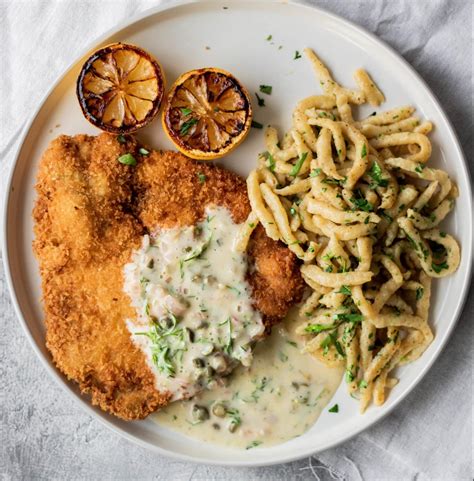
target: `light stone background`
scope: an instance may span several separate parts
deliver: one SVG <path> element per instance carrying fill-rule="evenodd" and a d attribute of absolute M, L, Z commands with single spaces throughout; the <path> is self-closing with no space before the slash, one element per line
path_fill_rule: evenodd
<path fill-rule="evenodd" d="M 459 324 L 447 347 L 428 375 L 395 412 L 376 426 L 340 447 L 301 461 L 267 468 L 243 469 L 203 466 L 175 461 L 161 457 L 120 438 L 86 414 L 50 379 L 31 349 L 14 315 L 3 273 L 0 268 L 0 377 L 1 395 L 0 479 L 5 480 L 178 480 L 221 480 L 250 481 L 323 480 L 464 481 L 472 478 L 472 320 L 474 312 L 474 298 L 472 291 Z M 0 0 L 0 178 L 4 179 L 17 147 L 17 139 L 27 119 L 48 87 L 65 67 L 92 39 L 121 21 L 157 3 L 151 1 L 49 0 L 14 1 Z M 358 23 L 379 36 L 399 51 L 422 75 L 437 95 L 455 126 L 472 170 L 473 162 L 472 133 L 472 21 L 474 8 L 470 1 L 438 0 L 321 0 L 314 3 Z"/>

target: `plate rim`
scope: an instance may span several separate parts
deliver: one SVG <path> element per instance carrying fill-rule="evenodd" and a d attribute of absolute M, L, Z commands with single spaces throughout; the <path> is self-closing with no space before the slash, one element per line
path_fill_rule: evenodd
<path fill-rule="evenodd" d="M 14 155 L 12 163 L 9 167 L 3 195 L 1 218 L 2 233 L 1 240 L 2 258 L 6 282 L 16 317 L 39 360 L 58 385 L 88 413 L 109 429 L 131 442 L 161 455 L 178 460 L 210 465 L 234 467 L 253 467 L 275 465 L 299 460 L 333 448 L 342 444 L 375 425 L 392 412 L 413 390 L 430 370 L 445 348 L 462 313 L 468 297 L 472 276 L 472 249 L 463 249 L 463 256 L 467 256 L 468 267 L 464 277 L 461 295 L 458 299 L 449 325 L 444 333 L 444 337 L 425 365 L 419 370 L 411 382 L 392 405 L 380 411 L 373 419 L 337 440 L 331 442 L 322 449 L 308 449 L 299 454 L 280 457 L 276 459 L 260 461 L 245 460 L 234 462 L 223 461 L 206 458 L 198 458 L 164 449 L 129 433 L 108 420 L 106 414 L 98 412 L 83 396 L 79 394 L 53 365 L 49 363 L 34 340 L 23 314 L 13 284 L 13 278 L 10 266 L 8 243 L 8 215 L 13 177 L 26 139 L 36 118 L 47 100 L 71 69 L 89 52 L 118 32 L 152 16 L 180 6 L 199 4 L 199 0 L 172 0 L 162 4 L 152 6 L 115 25 L 94 39 L 61 71 L 56 80 L 40 99 L 37 106 L 22 129 L 18 146 Z M 316 11 L 342 26 L 346 26 L 383 48 L 394 60 L 399 62 L 418 80 L 447 127 L 447 132 L 456 150 L 456 155 L 461 158 L 462 174 L 468 181 L 468 209 L 471 215 L 472 228 L 472 180 L 462 145 L 455 130 L 440 101 L 423 78 L 408 62 L 405 58 L 386 42 L 365 28 L 350 20 L 304 0 L 231 0 L 227 0 L 227 4 L 288 4 Z M 468 236 L 472 247 L 473 232 L 471 228 Z"/>

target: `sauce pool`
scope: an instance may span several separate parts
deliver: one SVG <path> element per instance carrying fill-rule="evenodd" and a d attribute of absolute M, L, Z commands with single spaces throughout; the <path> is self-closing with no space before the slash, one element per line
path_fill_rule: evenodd
<path fill-rule="evenodd" d="M 202 441 L 235 448 L 246 449 L 269 446 L 285 442 L 304 433 L 314 424 L 340 384 L 343 372 L 343 368 L 329 368 L 307 354 L 300 353 L 303 342 L 293 331 L 302 321 L 292 312 L 284 323 L 274 327 L 270 337 L 255 347 L 253 364 L 249 367 L 239 366 L 227 379 L 228 385 L 204 391 L 196 395 L 193 399 L 175 402 L 150 417 L 156 422 L 173 430 Z M 203 420 L 196 420 L 196 410 L 204 410 Z"/>

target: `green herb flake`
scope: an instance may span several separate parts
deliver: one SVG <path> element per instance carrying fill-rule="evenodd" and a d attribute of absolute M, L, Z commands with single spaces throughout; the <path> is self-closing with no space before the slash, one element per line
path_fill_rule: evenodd
<path fill-rule="evenodd" d="M 445 238 L 447 234 L 445 233 L 447 232 L 440 232 L 440 236 L 443 238 Z"/>
<path fill-rule="evenodd" d="M 248 450 L 256 447 L 262 444 L 262 441 L 257 440 L 253 440 L 249 445 L 247 445 L 245 449 Z"/>
<path fill-rule="evenodd" d="M 333 413 L 337 413 L 339 412 L 339 408 L 338 404 L 335 404 L 335 405 L 331 407 L 328 411 L 328 412 Z"/>
<path fill-rule="evenodd" d="M 345 375 L 345 379 L 346 383 L 349 383 L 353 381 L 354 379 L 354 375 L 351 370 L 347 369 Z"/>
<path fill-rule="evenodd" d="M 266 37 L 266 41 L 271 41 L 273 37 L 272 36 L 271 34 Z"/>
<path fill-rule="evenodd" d="M 363 319 L 363 315 L 355 313 L 338 313 L 333 315 L 333 320 L 338 320 L 344 322 L 348 322 L 357 323 L 362 321 Z"/>
<path fill-rule="evenodd" d="M 293 60 L 294 58 L 294 60 L 299 59 L 302 57 L 298 50 L 296 50 L 294 56 Z"/>
<path fill-rule="evenodd" d="M 420 175 L 425 167 L 423 164 L 421 164 L 420 162 L 416 168 L 415 167 L 415 172 L 419 173 Z"/>
<path fill-rule="evenodd" d="M 362 147 L 361 153 L 361 157 L 363 158 L 367 156 L 367 148 L 365 142 Z"/>
<path fill-rule="evenodd" d="M 387 187 L 388 185 L 389 179 L 383 178 L 382 177 L 383 172 L 379 164 L 375 161 L 374 162 L 371 168 L 368 173 L 369 176 L 373 179 L 374 183 L 374 184 L 370 186 L 373 188 L 378 186 L 383 187 Z"/>
<path fill-rule="evenodd" d="M 373 205 L 364 198 L 360 198 L 356 199 L 357 198 L 351 198 L 350 200 L 354 205 L 356 208 L 365 212 L 372 212 L 374 209 Z"/>
<path fill-rule="evenodd" d="M 122 134 L 119 134 L 116 138 L 119 143 L 123 144 L 127 142 L 127 141 L 126 137 Z"/>
<path fill-rule="evenodd" d="M 269 152 L 267 157 L 268 163 L 268 167 L 271 172 L 273 172 L 275 171 L 276 163 L 273 157 Z"/>
<path fill-rule="evenodd" d="M 319 168 L 315 168 L 317 169 L 313 169 L 310 174 L 310 177 L 314 177 L 319 176 L 320 172 L 321 174 L 321 169 Z"/>
<path fill-rule="evenodd" d="M 272 91 L 272 86 L 261 84 L 259 87 L 260 92 L 265 94 L 267 95 L 271 95 Z"/>
<path fill-rule="evenodd" d="M 424 293 L 424 288 L 420 287 L 416 289 L 416 300 L 420 300 L 423 297 Z"/>
<path fill-rule="evenodd" d="M 254 128 L 259 129 L 263 129 L 263 124 L 260 123 L 256 121 L 252 120 L 251 123 L 251 127 Z"/>
<path fill-rule="evenodd" d="M 140 147 L 138 151 L 142 156 L 147 156 L 151 153 L 148 150 L 142 147 Z"/>
<path fill-rule="evenodd" d="M 256 97 L 258 102 L 258 106 L 263 107 L 265 106 L 265 100 L 262 98 L 256 93 L 255 94 Z"/>
<path fill-rule="evenodd" d="M 192 126 L 193 126 L 198 123 L 198 119 L 194 118 L 191 118 L 191 119 L 183 123 L 180 129 L 180 135 L 183 136 L 187 135 Z"/>
<path fill-rule="evenodd" d="M 130 153 L 126 153 L 128 154 L 124 154 L 118 157 L 118 162 L 125 165 L 135 166 L 137 163 L 135 157 Z"/>
<path fill-rule="evenodd" d="M 206 175 L 200 172 L 198 172 L 197 175 L 198 178 L 200 183 L 203 184 L 205 183 L 207 177 L 206 176 Z"/>
<path fill-rule="evenodd" d="M 289 175 L 294 177 L 297 176 L 308 154 L 309 153 L 305 152 L 301 154 L 298 160 L 291 170 Z"/>
<path fill-rule="evenodd" d="M 442 270 L 450 268 L 449 267 L 449 265 L 445 262 L 440 263 L 442 264 L 438 264 L 432 263 L 432 268 L 436 273 L 440 273 Z"/>
<path fill-rule="evenodd" d="M 349 286 L 343 285 L 337 293 L 339 293 L 350 296 L 351 294 L 351 290 Z"/>
<path fill-rule="evenodd" d="M 367 388 L 368 385 L 366 381 L 365 380 L 361 380 L 359 383 L 359 387 L 360 389 L 364 389 Z"/>
<path fill-rule="evenodd" d="M 309 325 L 305 327 L 305 332 L 312 333 L 316 333 L 316 334 L 327 330 L 331 330 L 337 328 L 339 324 L 309 324 Z"/>
<path fill-rule="evenodd" d="M 192 110 L 188 108 L 182 108 L 180 109 L 183 115 L 186 116 L 192 113 Z"/>

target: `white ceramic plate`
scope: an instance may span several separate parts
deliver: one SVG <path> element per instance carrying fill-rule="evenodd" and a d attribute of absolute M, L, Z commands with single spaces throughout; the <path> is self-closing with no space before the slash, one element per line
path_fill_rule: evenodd
<path fill-rule="evenodd" d="M 326 410 L 312 429 L 302 436 L 279 446 L 243 451 L 229 450 L 189 439 L 158 426 L 152 421 L 124 422 L 93 408 L 56 370 L 46 349 L 38 268 L 31 249 L 33 235 L 31 213 L 35 197 L 33 188 L 39 160 L 49 141 L 59 134 L 98 133 L 82 116 L 74 91 L 76 77 L 85 58 L 78 59 L 46 96 L 25 131 L 23 141 L 11 174 L 5 201 L 3 248 L 6 273 L 17 314 L 36 352 L 52 376 L 81 403 L 84 408 L 110 428 L 129 439 L 168 456 L 211 464 L 243 465 L 261 465 L 291 461 L 334 446 L 362 431 L 387 414 L 414 388 L 436 359 L 447 340 L 459 315 L 468 289 L 471 261 L 472 210 L 469 177 L 459 144 L 448 120 L 430 90 L 404 60 L 380 41 L 360 28 L 336 16 L 315 8 L 297 4 L 262 1 L 231 1 L 180 2 L 172 6 L 155 8 L 109 33 L 91 45 L 91 50 L 113 41 L 122 41 L 141 45 L 160 60 L 170 84 L 182 72 L 198 67 L 217 66 L 233 72 L 253 94 L 261 83 L 273 85 L 273 92 L 265 108 L 254 107 L 256 120 L 263 123 L 272 123 L 283 129 L 289 127 L 292 109 L 299 99 L 320 91 L 309 64 L 304 58 L 293 60 L 295 51 L 309 46 L 314 48 L 343 85 L 353 85 L 352 74 L 357 67 L 366 67 L 387 97 L 386 108 L 407 104 L 415 105 L 420 115 L 434 122 L 432 163 L 445 169 L 459 185 L 460 195 L 456 209 L 446 224 L 446 229 L 455 235 L 464 248 L 461 266 L 456 274 L 435 284 L 431 316 L 436 332 L 435 340 L 420 360 L 402 370 L 399 384 L 393 389 L 384 407 L 370 408 L 364 416 L 359 415 L 357 402 L 346 394 L 345 386 L 341 386 L 332 401 L 339 404 L 339 415 L 328 414 Z M 257 152 L 264 150 L 262 131 L 253 129 L 245 143 L 221 163 L 244 176 L 254 165 Z M 154 147 L 173 148 L 162 133 L 158 119 L 139 135 Z M 265 40 L 271 33 L 272 41 Z"/>

